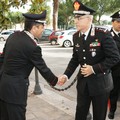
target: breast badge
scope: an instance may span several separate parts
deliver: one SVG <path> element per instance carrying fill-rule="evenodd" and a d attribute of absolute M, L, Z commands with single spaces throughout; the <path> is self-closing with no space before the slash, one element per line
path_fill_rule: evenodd
<path fill-rule="evenodd" d="M 91 50 L 90 48 L 91 56 L 94 57 L 96 56 L 96 49 L 92 48 Z"/>
<path fill-rule="evenodd" d="M 97 38 L 94 43 L 93 41 L 90 45 L 90 47 L 97 47 L 101 46 L 100 41 L 99 43 Z"/>
<path fill-rule="evenodd" d="M 96 56 L 96 52 L 93 51 L 91 54 L 93 58 L 94 57 Z"/>

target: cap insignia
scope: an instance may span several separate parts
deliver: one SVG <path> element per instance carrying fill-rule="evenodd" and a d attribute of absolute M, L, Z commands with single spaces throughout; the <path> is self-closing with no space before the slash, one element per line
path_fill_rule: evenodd
<path fill-rule="evenodd" d="M 120 18 L 120 12 L 118 13 L 119 15 Z"/>
<path fill-rule="evenodd" d="M 74 8 L 76 11 L 79 10 L 80 6 L 81 5 L 77 2 L 74 3 Z"/>

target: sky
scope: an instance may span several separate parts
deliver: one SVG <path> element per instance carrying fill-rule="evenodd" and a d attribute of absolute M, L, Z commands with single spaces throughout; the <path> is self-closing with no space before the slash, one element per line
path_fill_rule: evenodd
<path fill-rule="evenodd" d="M 13 12 L 17 12 L 18 11 L 24 13 L 28 12 L 28 11 L 30 8 L 31 2 L 29 2 L 25 4 L 24 7 L 20 7 L 18 8 L 20 9 L 11 7 L 10 10 Z M 52 6 L 52 0 L 49 2 L 46 3 L 50 6 Z"/>
<path fill-rule="evenodd" d="M 30 4 L 25 4 L 23 7 L 19 7 L 19 9 L 14 7 L 11 7 L 10 10 L 12 12 L 17 12 L 18 11 L 24 13 L 28 12 L 28 11 L 30 8 Z"/>

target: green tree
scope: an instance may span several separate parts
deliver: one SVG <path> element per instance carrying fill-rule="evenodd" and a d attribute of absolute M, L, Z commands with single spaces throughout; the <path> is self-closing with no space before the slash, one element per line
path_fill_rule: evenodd
<path fill-rule="evenodd" d="M 120 3 L 119 5 L 120 0 L 81 0 L 84 4 L 91 7 L 95 10 L 96 10 L 94 22 L 98 23 L 96 24 L 101 24 L 101 19 L 102 15 L 108 15 L 109 16 L 116 11 L 120 9 Z"/>
<path fill-rule="evenodd" d="M 69 25 L 73 23 L 73 0 L 67 0 L 65 1 L 60 3 L 59 8 L 58 16 L 59 14 L 58 21 L 58 25 L 62 25 L 66 30 L 69 26 Z"/>
<path fill-rule="evenodd" d="M 109 16 L 116 11 L 120 9 L 120 3 L 119 5 L 120 0 L 81 0 L 82 3 L 94 9 L 95 11 L 96 9 L 96 13 L 94 15 L 94 23 L 99 24 L 101 24 L 101 19 L 102 15 L 107 15 Z M 59 17 L 58 15 L 59 19 L 58 17 L 59 23 L 57 24 L 65 24 L 67 27 L 67 24 L 71 24 L 65 19 L 70 18 L 72 20 L 74 19 L 72 19 L 73 13 L 72 15 L 73 11 L 73 7 L 72 5 L 74 0 L 64 0 L 64 3 L 61 3 L 59 6 Z M 65 12 L 67 11 L 71 12 L 71 15 L 70 14 L 70 12 L 68 15 L 68 12 Z M 69 4 L 67 3 L 71 3 L 71 7 Z M 69 17 L 69 14 L 70 16 L 72 17 Z M 67 16 L 67 17 L 63 17 L 66 16 Z"/>
<path fill-rule="evenodd" d="M 27 12 L 33 13 L 37 13 L 38 14 L 45 10 L 47 10 L 47 21 L 46 19 L 48 25 L 50 22 L 49 16 L 50 14 L 50 6 L 46 6 L 48 5 L 45 3 L 48 3 L 46 2 L 50 0 L 46 0 L 46 1 L 40 4 L 36 3 L 36 1 L 32 1 L 31 7 L 29 11 Z"/>
<path fill-rule="evenodd" d="M 1 0 L 0 3 L 0 26 L 1 32 L 3 29 L 7 29 L 11 24 L 11 21 L 9 17 L 8 18 L 9 14 L 8 16 L 11 5 L 12 7 L 16 7 L 23 6 L 26 2 L 27 4 L 28 0 Z M 31 0 L 31 2 L 35 1 L 36 3 L 40 4 L 46 0 Z"/>
<path fill-rule="evenodd" d="M 10 19 L 12 27 L 13 26 L 15 26 L 16 29 L 16 24 L 21 23 L 22 23 L 24 19 L 21 12 L 9 12 L 8 17 Z"/>
<path fill-rule="evenodd" d="M 18 0 L 1 0 L 0 3 L 0 26 L 1 32 L 3 29 L 7 29 L 11 24 L 11 21 L 9 17 L 8 18 L 10 8 L 11 6 L 16 7 L 21 6 L 27 2 L 27 0 L 20 0 L 22 1 Z"/>

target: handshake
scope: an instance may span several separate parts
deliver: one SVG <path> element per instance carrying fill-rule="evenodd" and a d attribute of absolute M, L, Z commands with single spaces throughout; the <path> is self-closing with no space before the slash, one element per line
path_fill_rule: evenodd
<path fill-rule="evenodd" d="M 58 75 L 58 80 L 57 85 L 58 85 L 62 86 L 68 79 L 69 78 L 65 75 L 60 75 L 59 77 Z"/>

